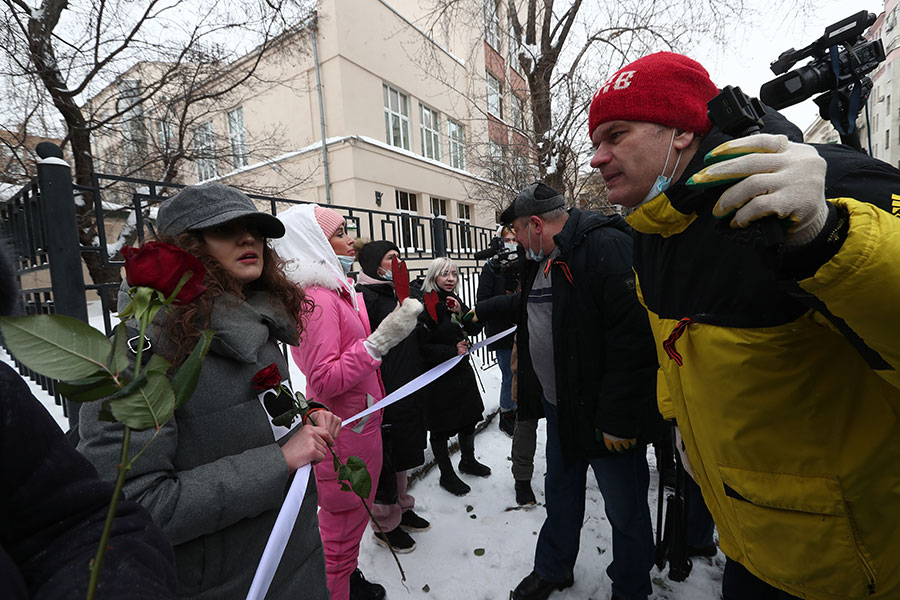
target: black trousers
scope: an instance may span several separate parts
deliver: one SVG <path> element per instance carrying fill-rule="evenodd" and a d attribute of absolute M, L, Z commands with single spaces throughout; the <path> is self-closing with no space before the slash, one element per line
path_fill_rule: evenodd
<path fill-rule="evenodd" d="M 789 594 L 770 585 L 761 580 L 747 570 L 740 564 L 730 559 L 726 558 L 723 580 L 723 600 L 802 600 L 797 597 Z"/>

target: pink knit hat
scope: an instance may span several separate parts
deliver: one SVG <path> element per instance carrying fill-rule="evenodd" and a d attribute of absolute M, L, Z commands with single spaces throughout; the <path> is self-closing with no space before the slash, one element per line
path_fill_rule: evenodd
<path fill-rule="evenodd" d="M 617 120 L 641 121 L 665 125 L 706 136 L 712 125 L 707 116 L 707 102 L 718 94 L 718 90 L 703 65 L 685 56 L 669 52 L 658 52 L 641 58 L 622 68 L 608 79 L 594 95 L 589 112 L 589 136 L 593 134 L 595 128 L 602 123 Z"/>
<path fill-rule="evenodd" d="M 339 213 L 332 209 L 316 205 L 314 211 L 316 219 L 326 238 L 330 239 L 340 227 L 345 224 L 345 219 Z"/>

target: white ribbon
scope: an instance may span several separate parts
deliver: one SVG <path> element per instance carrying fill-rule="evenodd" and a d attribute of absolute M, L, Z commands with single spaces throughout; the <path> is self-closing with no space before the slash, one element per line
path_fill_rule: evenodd
<path fill-rule="evenodd" d="M 294 526 L 303 501 L 310 473 L 311 465 L 307 464 L 297 470 L 268 540 L 245 600 L 263 600 L 267 593 Z M 438 365 L 402 386 L 369 408 L 343 421 L 342 428 L 348 424 L 358 420 L 408 396 L 436 380 L 454 367 L 468 354 L 511 334 L 516 330 L 515 326 L 473 345 L 466 354 L 456 356 Z"/>

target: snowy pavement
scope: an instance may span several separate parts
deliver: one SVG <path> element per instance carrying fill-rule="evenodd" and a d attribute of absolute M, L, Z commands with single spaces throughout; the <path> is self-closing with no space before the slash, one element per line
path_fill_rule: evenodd
<path fill-rule="evenodd" d="M 534 477 L 532 483 L 539 505 L 525 510 L 515 505 L 510 455 L 511 439 L 500 431 L 495 417 L 476 438 L 476 456 L 494 471 L 488 479 L 460 475 L 473 489 L 464 497 L 453 496 L 438 486 L 439 471 L 434 467 L 412 484 L 410 491 L 417 499 L 416 512 L 432 523 L 430 531 L 412 534 L 418 545 L 413 552 L 399 556 L 407 578 L 404 583 L 389 550 L 375 543 L 370 531 L 363 537 L 359 566 L 370 581 L 377 581 L 386 587 L 388 599 L 455 600 L 507 600 L 514 586 L 531 571 L 536 540 L 545 515 L 543 506 L 544 442 L 544 421 L 539 425 Z M 581 549 L 575 569 L 575 584 L 571 588 L 551 595 L 551 600 L 608 600 L 611 590 L 605 571 L 611 559 L 611 532 L 604 513 L 602 500 L 593 477 L 588 476 L 585 519 L 581 534 Z M 695 558 L 691 576 L 682 583 L 672 582 L 654 567 L 650 574 L 653 584 L 652 600 L 719 600 L 724 556 L 720 553 L 713 559 Z M 496 366 L 481 372 L 485 388 L 485 417 L 498 408 L 499 373 Z M 655 524 L 658 478 L 652 448 L 647 452 L 652 471 L 648 502 L 652 519 Z M 35 395 L 64 427 L 66 422 L 61 409 L 37 386 L 30 383 Z M 295 389 L 303 389 L 302 375 L 291 365 Z M 0 347 L 0 361 L 10 363 L 8 355 Z M 453 457 L 454 466 L 458 461 L 457 452 Z M 432 458 L 428 448 L 426 458 Z"/>

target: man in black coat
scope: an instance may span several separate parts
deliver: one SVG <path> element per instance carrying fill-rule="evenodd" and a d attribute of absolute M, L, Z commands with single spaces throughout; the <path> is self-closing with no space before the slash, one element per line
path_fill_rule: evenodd
<path fill-rule="evenodd" d="M 477 305 L 477 319 L 494 319 L 499 312 L 518 315 L 518 408 L 520 418 L 547 417 L 547 471 L 545 481 L 546 518 L 538 540 L 533 571 L 514 589 L 515 600 L 545 600 L 554 590 L 572 586 L 584 511 L 586 474 L 589 466 L 594 470 L 613 532 L 613 560 L 606 572 L 612 580 L 613 599 L 645 599 L 651 591 L 649 572 L 655 557 L 647 498 L 649 475 L 645 447 L 659 419 L 655 404 L 656 356 L 647 317 L 634 292 L 631 231 L 621 218 L 565 209 L 564 197 L 540 182 L 523 189 L 501 216 L 502 222 L 512 224 L 530 262 L 524 271 L 520 295 L 495 298 Z"/>

